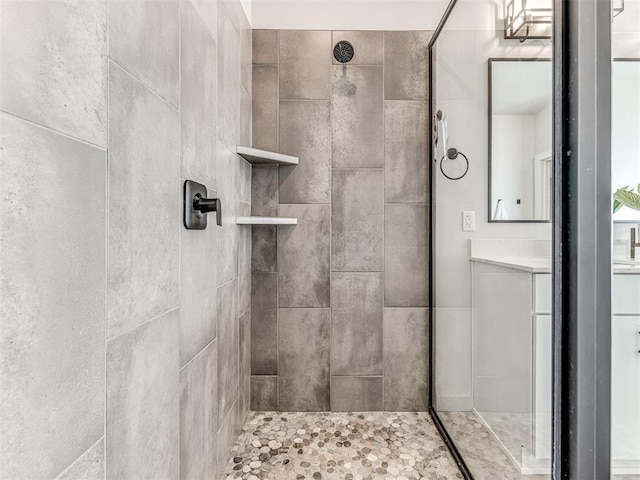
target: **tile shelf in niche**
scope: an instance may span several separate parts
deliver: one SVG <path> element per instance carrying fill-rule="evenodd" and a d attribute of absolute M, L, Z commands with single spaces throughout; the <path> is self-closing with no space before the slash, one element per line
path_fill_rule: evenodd
<path fill-rule="evenodd" d="M 236 149 L 236 153 L 252 164 L 275 165 L 298 165 L 298 157 L 249 147 L 237 146 Z"/>
<path fill-rule="evenodd" d="M 249 216 L 245 216 L 243 217 L 236 217 L 236 224 L 241 225 L 297 225 L 297 218 L 287 217 L 271 217 Z"/>

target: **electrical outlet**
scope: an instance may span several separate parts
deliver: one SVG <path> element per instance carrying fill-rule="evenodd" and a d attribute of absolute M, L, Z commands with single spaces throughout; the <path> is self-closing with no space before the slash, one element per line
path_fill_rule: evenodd
<path fill-rule="evenodd" d="M 462 230 L 465 231 L 475 231 L 476 227 L 475 220 L 475 212 L 471 211 L 463 211 L 463 221 Z"/>

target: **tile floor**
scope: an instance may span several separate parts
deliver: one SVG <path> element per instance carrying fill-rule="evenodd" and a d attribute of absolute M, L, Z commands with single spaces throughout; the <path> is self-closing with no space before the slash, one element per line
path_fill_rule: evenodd
<path fill-rule="evenodd" d="M 326 412 L 299 413 L 251 412 L 235 445 L 225 469 L 225 478 L 264 479 L 293 479 L 398 480 L 420 478 L 435 480 L 461 479 L 462 477 L 427 413 L 396 413 L 382 412 L 348 413 Z"/>
<path fill-rule="evenodd" d="M 479 421 L 473 412 L 439 412 L 439 416 L 476 480 L 549 480 L 551 475 L 522 475 L 507 456 L 493 436 Z M 503 416 L 498 423 L 497 416 L 492 418 L 501 433 L 505 433 L 507 428 L 513 429 L 508 435 L 507 443 L 512 444 L 515 439 L 523 434 L 522 422 L 515 421 L 513 417 Z M 610 480 L 640 480 L 640 475 L 613 475 Z"/>
<path fill-rule="evenodd" d="M 479 421 L 472 412 L 439 412 L 439 416 L 476 480 L 546 480 L 550 479 L 550 475 L 522 475 L 505 453 L 491 434 Z"/>

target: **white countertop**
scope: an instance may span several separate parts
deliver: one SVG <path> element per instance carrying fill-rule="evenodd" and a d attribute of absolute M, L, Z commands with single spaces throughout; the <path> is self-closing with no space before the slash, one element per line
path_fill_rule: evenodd
<path fill-rule="evenodd" d="M 490 256 L 473 256 L 469 259 L 476 262 L 490 264 L 525 271 L 532 273 L 551 273 L 551 259 L 543 257 L 507 256 Z M 614 263 L 613 268 L 613 273 L 618 274 L 640 274 L 640 264 L 631 265 Z"/>

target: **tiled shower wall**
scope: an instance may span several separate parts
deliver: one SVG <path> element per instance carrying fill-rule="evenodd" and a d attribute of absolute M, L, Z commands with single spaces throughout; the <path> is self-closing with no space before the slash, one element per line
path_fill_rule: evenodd
<path fill-rule="evenodd" d="M 291 411 L 326 410 L 426 410 L 428 390 L 427 308 L 428 304 L 428 78 L 427 45 L 431 32 L 367 32 L 257 30 L 253 31 L 253 146 L 299 156 L 299 165 L 292 167 L 254 167 L 252 178 L 252 215 L 298 217 L 298 226 L 263 226 L 253 227 L 251 409 Z M 349 40 L 355 48 L 355 58 L 347 65 L 338 64 L 332 57 L 333 44 L 341 40 Z"/>
<path fill-rule="evenodd" d="M 0 408 L 0 477 L 15 480 L 42 478 L 212 478 L 220 471 L 249 407 L 250 365 L 250 229 L 235 226 L 235 213 L 250 211 L 251 166 L 232 153 L 236 144 L 251 141 L 251 32 L 238 0 L 85 1 L 2 1 L 0 32 L 2 76 L 0 87 L 1 285 Z M 187 178 L 203 183 L 222 200 L 225 215 L 222 229 L 211 222 L 205 231 L 186 230 L 182 224 L 182 182 Z"/>

